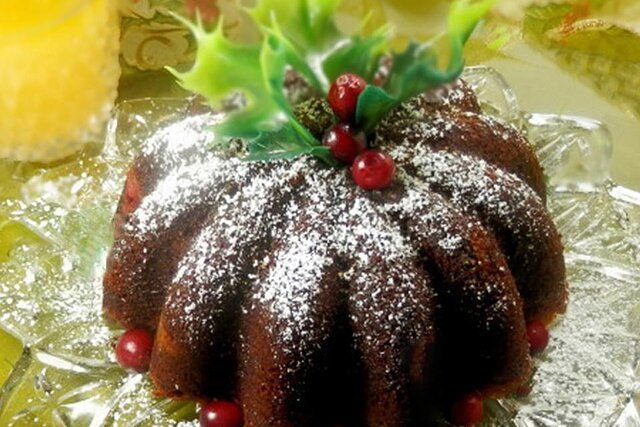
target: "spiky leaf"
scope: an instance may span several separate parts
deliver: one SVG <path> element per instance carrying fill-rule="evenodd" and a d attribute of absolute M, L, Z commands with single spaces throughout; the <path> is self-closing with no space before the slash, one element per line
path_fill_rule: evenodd
<path fill-rule="evenodd" d="M 361 123 L 365 123 L 364 127 L 365 131 L 371 131 L 374 125 L 384 118 L 393 107 L 397 104 L 397 100 L 381 88 L 373 85 L 367 85 L 365 89 L 360 95 L 357 106 L 356 113 L 356 120 Z"/>
<path fill-rule="evenodd" d="M 223 25 L 221 21 L 213 32 L 207 33 L 201 25 L 188 23 L 197 42 L 197 54 L 195 64 L 188 72 L 182 73 L 171 70 L 185 89 L 201 94 L 214 106 L 218 106 L 224 100 L 236 92 L 242 93 L 246 99 L 247 105 L 245 109 L 232 115 L 218 127 L 218 134 L 226 136 L 251 136 L 263 131 L 277 127 L 277 118 L 282 108 L 271 95 L 272 91 L 265 80 L 261 53 L 266 46 L 240 44 L 232 42 L 223 33 Z M 245 124 L 251 123 L 250 127 Z"/>
<path fill-rule="evenodd" d="M 288 159 L 297 157 L 306 154 L 315 156 L 321 159 L 327 164 L 334 165 L 337 163 L 326 146 L 318 145 L 314 137 L 303 127 L 297 121 L 292 121 L 285 124 L 276 131 L 263 133 L 250 142 L 248 148 L 249 154 L 246 160 L 261 161 L 266 161 L 274 159 Z"/>
<path fill-rule="evenodd" d="M 265 28 L 273 27 L 274 21 L 283 29 L 283 35 L 302 51 L 320 51 L 325 49 L 327 44 L 340 37 L 332 16 L 342 0 L 290 0 L 286 1 L 276 0 L 260 0 L 250 12 L 251 16 L 261 26 Z"/>
<path fill-rule="evenodd" d="M 388 29 L 385 27 L 369 36 L 362 36 L 356 35 L 351 38 L 346 40 L 327 55 L 326 59 L 323 61 L 322 66 L 326 78 L 329 82 L 334 81 L 343 73 L 348 72 L 356 74 L 368 81 L 373 79 L 381 57 L 386 52 L 388 45 Z"/>
<path fill-rule="evenodd" d="M 451 4 L 448 22 L 448 34 L 450 46 L 450 57 L 448 66 L 444 69 L 439 68 L 436 54 L 429 45 L 419 45 L 411 42 L 404 51 L 399 53 L 393 53 L 393 70 L 384 88 L 386 97 L 381 94 L 379 90 L 370 90 L 367 96 L 359 98 L 356 119 L 366 132 L 371 132 L 379 120 L 383 117 L 394 107 L 410 98 L 442 84 L 450 82 L 459 77 L 463 70 L 464 64 L 462 53 L 464 45 L 478 23 L 491 7 L 495 0 L 482 0 L 474 3 L 469 0 L 457 0 Z M 379 105 L 365 105 L 369 103 L 376 103 Z"/>

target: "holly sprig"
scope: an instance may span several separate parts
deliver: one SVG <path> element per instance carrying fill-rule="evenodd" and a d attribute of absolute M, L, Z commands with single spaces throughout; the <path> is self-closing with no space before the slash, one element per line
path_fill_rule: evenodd
<path fill-rule="evenodd" d="M 318 93 L 326 95 L 332 82 L 339 76 L 347 72 L 361 76 L 368 82 L 372 81 L 382 56 L 389 51 L 390 30 L 387 26 L 367 35 L 359 33 L 344 35 L 339 31 L 335 21 L 335 12 L 342 0 L 259 0 L 249 13 L 263 34 L 262 42 L 255 44 L 242 44 L 231 41 L 223 33 L 222 18 L 213 32 L 207 32 L 198 18 L 195 23 L 180 18 L 192 32 L 197 43 L 197 52 L 194 66 L 185 73 L 171 70 L 184 88 L 202 95 L 214 106 L 218 106 L 231 95 L 240 92 L 247 102 L 244 108 L 230 114 L 226 120 L 214 127 L 217 142 L 224 142 L 235 137 L 247 140 L 248 160 L 267 160 L 312 155 L 331 165 L 338 164 L 327 149 L 296 118 L 284 94 L 284 75 L 287 67 L 292 67 L 312 85 Z M 402 52 L 392 52 L 393 68 L 383 87 L 368 84 L 358 100 L 355 123 L 368 133 L 398 104 L 433 87 L 455 80 L 463 70 L 462 51 L 464 44 L 479 21 L 490 8 L 495 0 L 457 0 L 452 3 L 448 21 L 448 32 L 450 47 L 450 60 L 445 70 L 439 69 L 437 55 L 431 46 L 412 43 Z"/>
<path fill-rule="evenodd" d="M 395 107 L 405 101 L 432 88 L 451 82 L 460 76 L 464 68 L 463 49 L 466 42 L 479 22 L 486 14 L 493 4 L 495 0 L 485 0 L 473 3 L 467 0 L 453 2 L 450 8 L 448 20 L 448 35 L 450 47 L 450 57 L 448 66 L 442 71 L 438 66 L 438 57 L 432 46 L 428 44 L 421 45 L 414 42 L 409 43 L 405 51 L 392 53 L 393 68 L 385 85 L 381 87 L 369 84 L 359 97 L 356 112 L 356 121 L 367 132 L 372 131 L 378 122 L 383 118 Z"/>

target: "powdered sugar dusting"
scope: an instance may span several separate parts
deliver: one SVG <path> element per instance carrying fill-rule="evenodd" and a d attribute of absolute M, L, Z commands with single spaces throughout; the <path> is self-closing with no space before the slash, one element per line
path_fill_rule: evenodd
<path fill-rule="evenodd" d="M 309 356 L 310 345 L 317 343 L 319 334 L 326 331 L 318 321 L 320 306 L 318 302 L 322 288 L 333 284 L 322 283 L 326 276 L 328 269 L 332 267 L 334 260 L 329 251 L 325 236 L 320 235 L 316 229 L 306 233 L 288 236 L 283 249 L 273 254 L 273 265 L 264 278 L 260 278 L 256 285 L 257 291 L 253 297 L 254 303 L 262 307 L 266 307 L 273 316 L 274 322 L 273 328 L 279 335 L 278 340 L 283 343 L 281 350 L 304 357 Z"/>
<path fill-rule="evenodd" d="M 210 154 L 209 144 L 213 142 L 215 134 L 211 131 L 203 132 L 201 124 L 205 120 L 211 127 L 224 119 L 225 113 L 207 113 L 192 117 L 180 122 L 171 125 L 159 131 L 143 145 L 141 153 L 144 156 L 160 162 L 167 161 L 176 161 L 180 163 L 184 162 L 186 153 L 196 151 L 198 155 L 203 156 Z"/>
<path fill-rule="evenodd" d="M 479 159 L 457 153 L 431 151 L 428 145 L 402 140 L 389 147 L 398 169 L 395 188 L 382 192 L 369 192 L 356 187 L 346 169 L 326 167 L 315 158 L 305 157 L 261 163 L 221 157 L 200 147 L 212 116 L 202 115 L 174 125 L 171 130 L 158 135 L 140 159 L 166 157 L 156 183 L 125 225 L 126 234 L 146 236 L 142 244 L 152 244 L 153 236 L 175 227 L 184 217 L 200 211 L 196 235 L 185 242 L 188 246 L 169 287 L 164 310 L 174 314 L 168 320 L 181 330 L 188 329 L 187 340 L 209 339 L 223 318 L 219 316 L 238 295 L 245 312 L 259 311 L 269 313 L 268 331 L 282 352 L 300 356 L 295 360 L 301 367 L 330 332 L 330 314 L 338 304 L 347 303 L 358 347 L 367 352 L 425 339 L 432 334 L 432 312 L 436 296 L 427 271 L 421 267 L 419 252 L 427 240 L 439 254 L 452 260 L 469 250 L 470 229 L 491 238 L 484 226 L 501 225 L 532 240 L 541 226 L 537 215 L 525 213 L 531 205 L 544 210 L 537 195 L 516 177 Z M 493 301 L 483 308 L 487 331 L 493 322 L 503 323 L 517 302 L 510 293 L 510 272 L 503 260 L 487 278 L 471 276 L 464 288 L 479 301 Z M 452 129 L 450 120 L 436 114 L 431 122 L 418 122 L 419 132 L 427 139 Z M 462 90 L 454 90 L 450 104 L 430 105 L 434 100 L 422 100 L 424 108 L 449 109 L 469 98 Z M 389 363 L 399 358 L 389 356 Z"/>
<path fill-rule="evenodd" d="M 400 201 L 386 205 L 387 210 L 394 213 L 407 222 L 412 238 L 421 244 L 422 248 L 437 255 L 438 259 L 446 259 L 446 265 L 458 265 L 460 261 L 474 259 L 478 265 L 483 265 L 485 254 L 477 253 L 473 248 L 473 241 L 477 233 L 484 234 L 484 238 L 491 242 L 491 237 L 477 218 L 470 217 L 440 194 L 433 192 L 425 182 L 401 172 L 403 180 L 406 184 L 406 193 Z M 481 275 L 473 274 L 472 263 L 467 262 L 467 272 L 463 283 L 473 294 L 473 298 L 494 302 L 489 306 L 476 306 L 475 310 L 483 312 L 484 326 L 486 330 L 496 326 L 494 322 L 503 324 L 511 318 L 509 314 L 519 302 L 514 297 L 513 282 L 506 261 L 492 254 L 491 264 L 481 267 Z M 498 252 L 497 242 L 492 250 Z"/>
<path fill-rule="evenodd" d="M 433 151 L 426 145 L 415 146 L 408 150 L 406 145 L 399 145 L 390 151 L 398 162 L 410 164 L 415 169 L 418 176 L 435 189 L 438 189 L 449 195 L 452 202 L 470 213 L 480 210 L 485 210 L 485 216 L 497 217 L 502 225 L 516 229 L 514 233 L 525 233 L 531 236 L 553 224 L 541 221 L 540 209 L 543 209 L 539 196 L 528 186 L 518 178 L 480 159 L 463 154 L 444 151 Z"/>
<path fill-rule="evenodd" d="M 144 233 L 153 233 L 159 230 L 168 228 L 179 215 L 193 208 L 195 204 L 204 204 L 212 202 L 211 198 L 216 196 L 204 190 L 216 185 L 221 172 L 220 167 L 223 163 L 220 159 L 215 158 L 210 161 L 202 163 L 198 162 L 194 164 L 182 165 L 171 171 L 168 176 L 158 183 L 156 190 L 142 201 L 140 208 L 134 212 L 134 221 L 127 225 L 129 231 L 136 231 Z"/>

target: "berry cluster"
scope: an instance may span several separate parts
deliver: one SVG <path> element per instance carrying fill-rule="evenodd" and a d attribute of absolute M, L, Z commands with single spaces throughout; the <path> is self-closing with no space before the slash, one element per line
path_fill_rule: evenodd
<path fill-rule="evenodd" d="M 357 185 L 366 190 L 376 190 L 386 188 L 392 184 L 395 174 L 395 164 L 392 158 L 385 152 L 368 148 L 366 135 L 358 129 L 356 122 L 356 111 L 359 97 L 366 87 L 366 82 L 362 77 L 348 73 L 342 75 L 332 84 L 328 96 L 329 104 L 340 121 L 327 131 L 323 139 L 323 144 L 329 148 L 333 156 L 338 160 L 351 166 L 352 176 Z"/>

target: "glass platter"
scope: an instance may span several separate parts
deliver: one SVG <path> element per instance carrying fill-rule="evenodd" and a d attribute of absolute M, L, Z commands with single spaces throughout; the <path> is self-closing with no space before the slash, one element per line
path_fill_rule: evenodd
<path fill-rule="evenodd" d="M 0 326 L 24 341 L 25 349 L 0 393 L 0 425 L 101 426 L 192 425 L 196 407 L 192 404 L 155 398 L 146 375 L 126 373 L 115 364 L 112 344 L 121 331 L 105 323 L 101 315 L 101 279 L 111 235 L 110 224 L 128 165 L 141 144 L 160 129 L 179 122 L 200 107 L 191 99 L 144 99 L 123 102 L 118 106 L 109 125 L 104 144 L 97 144 L 78 156 L 77 161 L 46 168 L 27 168 L 19 164 L 0 164 L 0 179 L 7 177 L 21 183 L 20 187 L 5 189 L 0 202 Z M 484 425 L 529 426 L 583 425 L 588 426 L 640 426 L 640 194 L 616 185 L 609 178 L 608 170 L 613 141 L 605 125 L 585 118 L 522 112 L 504 78 L 488 67 L 467 68 L 465 76 L 479 95 L 486 112 L 514 124 L 525 132 L 538 152 L 547 174 L 550 188 L 549 207 L 564 238 L 571 297 L 568 312 L 552 327 L 552 340 L 547 350 L 538 358 L 530 396 L 488 402 Z"/>

